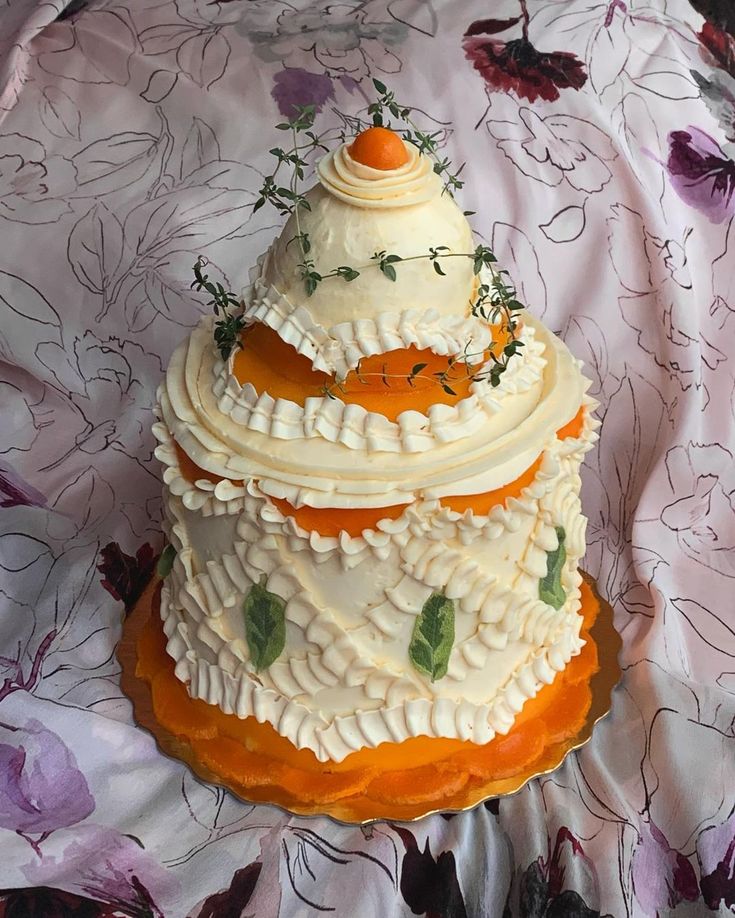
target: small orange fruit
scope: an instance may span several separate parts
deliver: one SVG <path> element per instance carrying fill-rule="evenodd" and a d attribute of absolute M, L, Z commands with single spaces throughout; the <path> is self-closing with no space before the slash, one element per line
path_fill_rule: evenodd
<path fill-rule="evenodd" d="M 396 169 L 406 164 L 410 157 L 403 141 L 398 134 L 387 128 L 378 126 L 374 126 L 362 131 L 355 139 L 349 149 L 349 153 L 353 160 L 372 168 L 386 171 Z"/>

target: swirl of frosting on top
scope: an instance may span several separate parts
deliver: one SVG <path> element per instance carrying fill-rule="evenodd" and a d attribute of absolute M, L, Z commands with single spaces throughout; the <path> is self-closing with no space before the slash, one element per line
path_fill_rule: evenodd
<path fill-rule="evenodd" d="M 350 144 L 346 143 L 323 157 L 317 168 L 320 183 L 326 190 L 339 199 L 352 205 L 369 208 L 387 208 L 420 204 L 439 196 L 443 187 L 440 178 L 434 171 L 432 161 L 419 151 L 415 145 L 402 140 L 408 156 L 407 162 L 397 168 L 388 170 L 373 168 L 355 160 L 350 154 Z"/>

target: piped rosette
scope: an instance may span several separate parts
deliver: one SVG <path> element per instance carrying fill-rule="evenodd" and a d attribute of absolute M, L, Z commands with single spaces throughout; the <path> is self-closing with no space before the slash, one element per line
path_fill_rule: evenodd
<path fill-rule="evenodd" d="M 442 193 L 442 181 L 434 171 L 432 161 L 420 153 L 415 145 L 400 140 L 405 150 L 405 163 L 393 169 L 378 169 L 360 162 L 351 155 L 351 145 L 346 143 L 325 155 L 318 164 L 318 177 L 324 188 L 337 198 L 347 203 L 367 208 L 388 208 L 412 206 L 430 201 Z"/>

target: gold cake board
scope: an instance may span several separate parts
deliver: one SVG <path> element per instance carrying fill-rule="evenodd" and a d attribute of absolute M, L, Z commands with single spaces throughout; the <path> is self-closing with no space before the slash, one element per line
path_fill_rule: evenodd
<path fill-rule="evenodd" d="M 467 811 L 491 799 L 516 793 L 531 780 L 549 773 L 559 767 L 569 753 L 580 748 L 589 741 L 594 725 L 610 711 L 612 691 L 621 675 L 618 657 L 622 641 L 613 624 L 613 609 L 599 596 L 594 581 L 587 574 L 583 574 L 599 605 L 599 613 L 589 632 L 597 647 L 599 669 L 589 680 L 592 702 L 584 723 L 578 732 L 565 741 L 545 748 L 542 756 L 525 769 L 510 777 L 472 784 L 451 798 L 450 805 L 442 806 L 436 801 L 400 806 L 376 802 L 363 798 L 356 802 L 348 798 L 320 804 L 295 802 L 275 786 L 246 789 L 212 770 L 197 758 L 190 743 L 166 730 L 156 719 L 152 702 L 151 686 L 136 674 L 138 639 L 150 616 L 158 613 L 158 578 L 153 579 L 124 621 L 117 654 L 121 667 L 121 687 L 132 703 L 137 724 L 152 734 L 162 752 L 185 763 L 200 779 L 227 789 L 244 802 L 274 805 L 299 816 L 328 816 L 342 823 L 364 825 L 377 820 L 413 821 L 435 813 L 454 813 Z"/>

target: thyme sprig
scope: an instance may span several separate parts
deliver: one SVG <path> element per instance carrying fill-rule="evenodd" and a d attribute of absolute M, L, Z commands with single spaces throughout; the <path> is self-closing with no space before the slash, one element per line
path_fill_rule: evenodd
<path fill-rule="evenodd" d="M 373 85 L 380 97 L 368 106 L 368 113 L 372 118 L 373 126 L 391 126 L 389 121 L 386 125 L 386 111 L 395 118 L 399 119 L 407 124 L 408 128 L 398 128 L 398 131 L 406 141 L 411 143 L 434 160 L 433 172 L 444 178 L 444 191 L 450 194 L 462 188 L 464 183 L 459 177 L 465 167 L 465 163 L 461 164 L 455 173 L 450 172 L 452 164 L 449 158 L 440 156 L 437 138 L 441 136 L 441 131 L 428 132 L 420 129 L 412 118 L 413 109 L 397 100 L 394 92 L 379 80 L 373 79 Z"/>
<path fill-rule="evenodd" d="M 195 278 L 190 287 L 198 292 L 204 289 L 210 294 L 211 298 L 207 303 L 213 310 L 218 319 L 215 323 L 214 332 L 214 339 L 223 359 L 227 361 L 232 350 L 240 344 L 240 335 L 245 323 L 241 312 L 233 313 L 230 309 L 242 307 L 240 301 L 231 291 L 227 291 L 221 283 L 210 282 L 208 274 L 203 274 L 203 270 L 209 264 L 207 259 L 200 255 L 193 267 Z"/>

